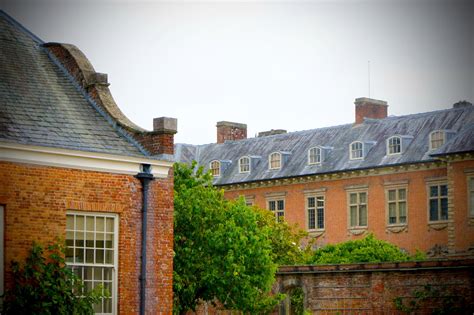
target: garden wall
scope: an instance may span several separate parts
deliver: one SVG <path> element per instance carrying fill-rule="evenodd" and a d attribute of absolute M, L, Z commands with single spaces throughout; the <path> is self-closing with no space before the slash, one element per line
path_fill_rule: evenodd
<path fill-rule="evenodd" d="M 288 266 L 280 268 L 274 288 L 274 292 L 288 293 L 297 288 L 301 288 L 304 293 L 303 304 L 304 308 L 312 314 L 402 314 L 406 312 L 397 311 L 394 300 L 411 308 L 417 314 L 430 314 L 437 310 L 444 310 L 451 314 L 474 314 L 474 258 L 463 260 L 448 260 L 394 263 L 353 264 L 337 265 L 303 266 Z M 290 299 L 287 298 L 273 314 L 293 314 Z"/>

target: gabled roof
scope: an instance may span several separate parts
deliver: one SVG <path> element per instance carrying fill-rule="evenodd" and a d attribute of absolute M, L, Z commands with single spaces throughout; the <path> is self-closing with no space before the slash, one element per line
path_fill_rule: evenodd
<path fill-rule="evenodd" d="M 456 131 L 456 135 L 440 149 L 445 154 L 453 150 L 474 152 L 474 110 L 472 106 L 423 113 L 403 116 L 393 116 L 382 119 L 367 119 L 361 124 L 349 124 L 264 137 L 233 141 L 227 141 L 222 144 L 191 145 L 181 144 L 176 145 L 176 160 L 188 163 L 195 159 L 201 166 L 208 167 L 211 160 L 232 160 L 231 164 L 220 177 L 215 178 L 215 184 L 222 185 L 255 181 L 335 172 L 421 162 L 434 160 L 429 151 L 429 133 L 435 130 L 451 130 Z M 386 140 L 393 135 L 414 136 L 402 154 L 388 156 L 386 150 Z M 376 142 L 363 160 L 349 160 L 349 146 L 353 141 Z M 316 146 L 331 147 L 321 165 L 308 165 L 307 154 L 308 149 Z M 287 151 L 292 153 L 284 160 L 281 170 L 268 170 L 268 158 L 269 154 L 277 151 Z M 238 165 L 238 159 L 243 155 L 261 156 L 253 166 L 251 173 L 239 174 Z"/>
<path fill-rule="evenodd" d="M 116 126 L 116 122 L 109 116 L 98 108 L 67 71 L 43 46 L 43 42 L 2 11 L 0 11 L 0 142 L 15 143 L 111 154 L 133 156 L 149 156 L 148 152 L 125 132 Z"/>

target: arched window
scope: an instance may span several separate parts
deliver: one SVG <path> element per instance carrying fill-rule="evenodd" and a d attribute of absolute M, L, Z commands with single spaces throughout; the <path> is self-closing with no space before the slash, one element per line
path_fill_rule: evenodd
<path fill-rule="evenodd" d="M 320 164 L 322 159 L 321 158 L 321 148 L 317 147 L 313 147 L 315 148 L 310 148 L 308 152 L 308 164 Z"/>
<path fill-rule="evenodd" d="M 239 172 L 242 173 L 249 173 L 250 171 L 250 158 L 246 156 L 239 158 Z"/>
<path fill-rule="evenodd" d="M 350 159 L 362 159 L 364 158 L 363 149 L 363 143 L 359 141 L 355 141 L 350 144 Z"/>
<path fill-rule="evenodd" d="M 387 141 L 387 154 L 389 155 L 393 154 L 397 154 L 401 153 L 401 138 L 397 136 L 392 136 L 394 137 L 390 137 Z"/>
<path fill-rule="evenodd" d="M 215 160 L 210 163 L 210 168 L 212 175 L 216 177 L 219 176 L 220 176 L 220 162 L 216 160 Z"/>
<path fill-rule="evenodd" d="M 269 160 L 269 169 L 280 169 L 281 167 L 281 155 L 279 152 L 275 152 L 271 154 L 270 153 Z"/>
<path fill-rule="evenodd" d="M 442 146 L 445 142 L 445 132 L 443 131 L 437 130 L 439 131 L 434 131 L 430 133 L 430 150 L 434 150 Z"/>

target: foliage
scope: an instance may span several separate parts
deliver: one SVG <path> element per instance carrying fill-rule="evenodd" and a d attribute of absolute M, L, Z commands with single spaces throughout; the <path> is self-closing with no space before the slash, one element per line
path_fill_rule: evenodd
<path fill-rule="evenodd" d="M 46 252 L 41 245 L 34 243 L 30 253 L 23 267 L 19 262 L 13 261 L 12 266 L 13 279 L 14 283 L 11 289 L 6 291 L 4 301 L 2 314 L 37 314 L 41 315 L 52 314 L 93 314 L 93 304 L 97 303 L 104 297 L 108 296 L 107 292 L 102 293 L 103 288 L 99 287 L 92 291 L 83 293 L 82 296 L 78 296 L 74 293 L 83 292 L 84 285 L 81 280 L 76 276 L 72 270 L 65 265 L 64 256 L 64 246 L 57 244 L 48 245 Z"/>
<path fill-rule="evenodd" d="M 449 294 L 445 294 L 447 290 L 446 286 L 442 286 L 439 290 L 430 285 L 426 285 L 422 287 L 424 288 L 413 291 L 413 297 L 409 299 L 407 303 L 403 302 L 408 298 L 396 297 L 393 301 L 396 309 L 406 313 L 419 313 L 422 308 L 426 308 L 428 305 L 432 310 L 432 315 L 457 314 L 473 314 L 474 306 L 469 304 L 466 299 L 462 294 L 456 294 L 456 292 Z"/>
<path fill-rule="evenodd" d="M 285 221 L 276 221 L 273 213 L 265 209 L 260 209 L 256 207 L 252 207 L 257 214 L 258 222 L 259 226 L 269 228 L 269 236 L 272 248 L 272 260 L 279 265 L 293 265 L 306 264 L 310 259 L 313 253 L 312 247 L 312 241 L 308 241 L 304 238 L 308 236 L 307 232 L 300 229 L 296 226 L 291 226 Z M 306 240 L 306 245 L 302 245 Z"/>
<path fill-rule="evenodd" d="M 291 306 L 290 313 L 290 314 L 301 315 L 307 315 L 312 313 L 308 310 L 305 310 L 304 305 L 304 292 L 302 288 L 300 287 L 295 287 L 287 294 L 289 294 L 290 308 Z"/>
<path fill-rule="evenodd" d="M 212 302 L 218 301 L 227 309 L 241 310 L 246 313 L 265 313 L 272 309 L 282 297 L 272 296 L 270 292 L 277 266 L 272 260 L 272 245 L 269 237 L 271 232 L 268 226 L 258 224 L 258 214 L 245 204 L 243 200 L 229 201 L 224 199 L 223 192 L 212 187 L 212 177 L 201 168 L 194 172 L 195 164 L 190 167 L 183 164 L 175 164 L 174 170 L 175 182 L 175 210 L 174 231 L 175 235 L 174 246 L 175 250 L 174 265 L 174 293 L 175 313 L 184 313 L 188 310 L 194 310 L 200 300 Z"/>
<path fill-rule="evenodd" d="M 418 252 L 412 256 L 406 253 L 396 246 L 388 242 L 377 239 L 373 234 L 370 234 L 361 240 L 348 241 L 335 245 L 328 245 L 315 251 L 312 258 L 310 259 L 310 263 L 315 264 L 330 264 L 351 263 L 374 262 L 390 262 L 399 261 L 420 260 L 424 260 L 424 253 Z"/>

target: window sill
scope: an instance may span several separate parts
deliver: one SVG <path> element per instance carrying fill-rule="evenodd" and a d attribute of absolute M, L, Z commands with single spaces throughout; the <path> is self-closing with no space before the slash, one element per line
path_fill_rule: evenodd
<path fill-rule="evenodd" d="M 316 237 L 314 238 L 322 236 L 325 232 L 325 230 L 323 229 L 318 229 L 316 230 L 308 230 L 308 235 L 311 237 Z"/>
<path fill-rule="evenodd" d="M 429 222 L 428 225 L 429 229 L 438 230 L 436 231 L 442 230 L 448 227 L 448 223 L 447 221 L 443 221 L 441 222 Z"/>
<path fill-rule="evenodd" d="M 352 227 L 348 229 L 348 232 L 353 235 L 360 235 L 364 234 L 367 230 L 367 227 Z"/>
<path fill-rule="evenodd" d="M 408 229 L 408 226 L 405 224 L 401 224 L 403 225 L 388 225 L 386 228 L 386 232 L 397 233 L 398 233 L 409 230 Z"/>

